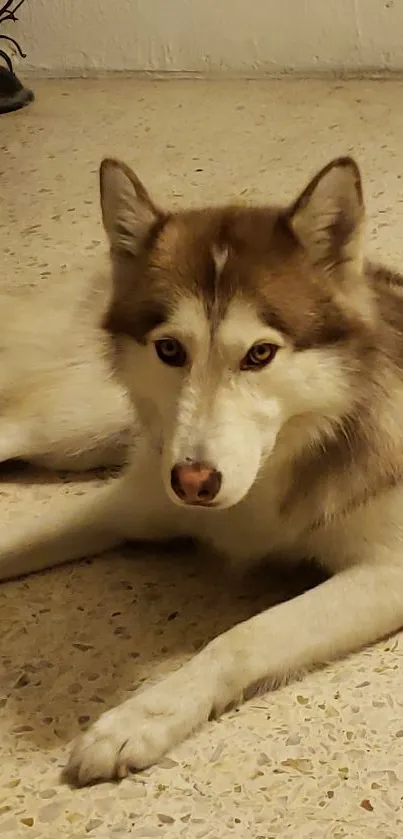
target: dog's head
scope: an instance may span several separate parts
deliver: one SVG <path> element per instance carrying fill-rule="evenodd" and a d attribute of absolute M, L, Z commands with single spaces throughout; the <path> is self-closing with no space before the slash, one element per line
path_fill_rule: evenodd
<path fill-rule="evenodd" d="M 157 207 L 130 168 L 109 158 L 101 165 L 101 200 L 104 225 L 110 241 L 113 272 L 113 295 L 106 323 L 109 331 L 129 337 L 126 363 L 129 386 L 138 411 L 154 442 L 161 448 L 162 475 L 168 495 L 179 504 L 195 504 L 222 508 L 236 504 L 248 493 L 265 461 L 281 452 L 291 457 L 300 447 L 311 443 L 338 423 L 351 400 L 357 352 L 362 335 L 370 328 L 372 313 L 371 295 L 363 270 L 362 243 L 363 202 L 359 170 L 351 158 L 339 158 L 320 172 L 292 205 L 284 209 L 227 207 L 167 214 Z"/>

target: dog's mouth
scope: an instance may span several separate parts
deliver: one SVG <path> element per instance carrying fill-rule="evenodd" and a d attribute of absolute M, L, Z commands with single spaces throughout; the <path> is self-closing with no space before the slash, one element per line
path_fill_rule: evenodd
<path fill-rule="evenodd" d="M 188 501 L 182 500 L 177 497 L 173 499 L 177 505 L 186 509 L 187 508 L 205 510 L 212 510 L 223 509 L 224 505 L 219 502 L 211 501 Z"/>
<path fill-rule="evenodd" d="M 238 498 L 234 501 L 226 498 L 224 495 L 219 498 L 209 500 L 205 499 L 187 499 L 181 498 L 178 494 L 173 491 L 172 487 L 168 484 L 165 484 L 165 490 L 168 497 L 174 504 L 176 506 L 184 510 L 200 511 L 200 515 L 204 512 L 213 514 L 222 511 L 230 509 L 240 503 L 244 496 Z"/>

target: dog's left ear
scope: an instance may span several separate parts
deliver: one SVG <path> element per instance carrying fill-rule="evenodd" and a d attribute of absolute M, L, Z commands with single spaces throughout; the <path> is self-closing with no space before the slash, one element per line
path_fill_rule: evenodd
<path fill-rule="evenodd" d="M 138 255 L 152 228 L 164 214 L 155 206 L 142 183 L 130 168 L 118 160 L 108 158 L 103 160 L 100 169 L 100 192 L 103 223 L 109 239 L 112 250 L 123 252 L 133 255 Z"/>
<path fill-rule="evenodd" d="M 365 214 L 360 173 L 357 165 L 352 158 L 342 157 L 331 162 L 316 175 L 287 213 L 289 224 L 298 241 L 306 250 L 313 264 L 330 271 L 344 266 L 360 270 L 362 266 L 362 228 Z"/>

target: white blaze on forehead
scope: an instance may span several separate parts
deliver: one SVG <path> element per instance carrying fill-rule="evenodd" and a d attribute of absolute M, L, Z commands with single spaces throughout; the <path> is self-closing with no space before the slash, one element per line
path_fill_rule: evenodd
<path fill-rule="evenodd" d="M 223 320 L 219 327 L 217 335 L 219 341 L 223 347 L 236 350 L 247 351 L 254 343 L 261 342 L 267 342 L 275 344 L 279 346 L 284 346 L 285 342 L 284 336 L 274 328 L 265 324 L 259 316 L 258 312 L 253 305 L 241 300 L 233 300 L 230 304 Z"/>
<path fill-rule="evenodd" d="M 212 250 L 212 255 L 215 267 L 216 273 L 216 277 L 219 278 L 224 268 L 228 258 L 228 247 L 226 246 L 213 245 Z"/>

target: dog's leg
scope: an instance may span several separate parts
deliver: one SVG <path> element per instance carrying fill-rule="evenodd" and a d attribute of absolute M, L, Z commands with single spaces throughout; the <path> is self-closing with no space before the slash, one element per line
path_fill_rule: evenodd
<path fill-rule="evenodd" d="M 3 525 L 0 532 L 0 580 L 9 579 L 102 552 L 118 544 L 124 539 L 119 530 L 119 519 L 117 507 L 121 480 L 117 480 L 91 497 L 85 498 L 78 496 L 61 498 L 56 503 L 51 501 L 44 514 Z"/>
<path fill-rule="evenodd" d="M 23 456 L 30 447 L 30 433 L 28 428 L 21 423 L 13 423 L 3 419 L 0 422 L 0 463 Z"/>
<path fill-rule="evenodd" d="M 141 692 L 107 713 L 79 739 L 73 751 L 69 766 L 70 777 L 80 784 L 127 774 L 128 769 L 141 769 L 158 761 L 164 753 L 186 737 L 209 718 L 245 696 L 258 686 L 269 686 L 286 680 L 290 675 L 351 652 L 398 629 L 403 624 L 403 565 L 392 562 L 381 565 L 368 563 L 351 567 L 295 599 L 277 606 L 230 630 L 212 642 L 188 663 L 160 683 Z"/>
<path fill-rule="evenodd" d="M 49 504 L 44 515 L 0 526 L 0 580 L 9 579 L 103 552 L 127 540 L 158 540 L 178 535 L 176 507 L 172 514 L 161 484 L 159 454 L 149 450 L 147 442 L 142 440 L 138 444 L 136 456 L 130 468 L 110 484 L 88 497 L 65 497 Z"/>

